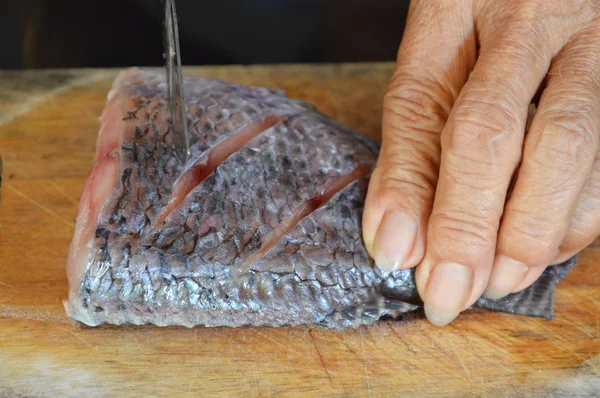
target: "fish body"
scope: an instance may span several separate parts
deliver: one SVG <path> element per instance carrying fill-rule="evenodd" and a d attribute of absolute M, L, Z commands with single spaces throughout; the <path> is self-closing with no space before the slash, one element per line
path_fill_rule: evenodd
<path fill-rule="evenodd" d="M 313 324 L 340 329 L 372 324 L 384 316 L 395 316 L 421 306 L 412 269 L 385 273 L 374 266 L 361 238 L 361 219 L 369 177 L 380 149 L 376 143 L 327 117 L 310 104 L 289 98 L 282 91 L 237 85 L 203 77 L 184 77 L 191 155 L 185 164 L 176 155 L 167 117 L 167 86 L 163 74 L 133 68 L 121 72 L 113 84 L 102 117 L 94 162 L 81 198 L 77 221 L 68 259 L 69 298 L 65 305 L 70 318 L 91 326 L 113 324 L 207 326 L 274 326 Z M 552 319 L 554 288 L 574 263 L 573 259 L 548 269 L 540 279 L 528 289 L 498 301 L 479 299 L 475 307 Z"/>

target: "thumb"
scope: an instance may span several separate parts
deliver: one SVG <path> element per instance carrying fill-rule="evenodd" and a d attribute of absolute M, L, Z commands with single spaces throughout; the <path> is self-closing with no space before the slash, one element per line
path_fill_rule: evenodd
<path fill-rule="evenodd" d="M 411 2 L 404 37 L 398 53 L 397 67 L 384 100 L 382 124 L 382 146 L 377 165 L 370 180 L 363 217 L 363 236 L 367 250 L 379 268 L 386 271 L 413 267 L 419 263 L 424 256 L 427 223 L 432 208 L 440 161 L 440 135 L 453 104 L 475 62 L 476 48 L 471 11 L 466 2 L 444 7 L 441 2 L 420 0 Z"/>

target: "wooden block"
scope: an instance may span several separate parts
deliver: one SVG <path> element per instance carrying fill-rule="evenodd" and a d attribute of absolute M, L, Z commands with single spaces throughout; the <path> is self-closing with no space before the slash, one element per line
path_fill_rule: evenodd
<path fill-rule="evenodd" d="M 71 325 L 61 304 L 68 291 L 65 266 L 79 198 L 94 155 L 100 113 L 117 70 L 0 73 L 0 87 L 12 87 L 0 99 L 0 155 L 5 163 L 0 203 L 0 396 L 173 396 L 177 395 L 208 396 L 465 396 L 582 395 L 600 392 L 600 241 L 584 250 L 574 271 L 558 286 L 555 321 L 480 311 L 467 312 L 447 328 L 436 328 L 418 316 L 402 322 L 382 322 L 373 327 L 339 332 L 312 327 L 270 329 L 262 328 L 233 329 L 130 327 L 83 328 Z M 204 67 L 187 68 L 185 73 L 209 76 L 233 82 L 285 89 L 290 96 L 312 101 L 327 115 L 379 141 L 382 99 L 393 69 L 393 63 L 306 66 Z M 21 84 L 7 85 L 7 79 L 17 79 Z"/>

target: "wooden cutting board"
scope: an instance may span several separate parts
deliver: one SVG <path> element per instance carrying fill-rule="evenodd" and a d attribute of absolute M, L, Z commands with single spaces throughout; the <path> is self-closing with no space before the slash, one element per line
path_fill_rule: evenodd
<path fill-rule="evenodd" d="M 116 70 L 79 70 L 52 72 L 0 72 L 0 155 L 5 163 L 0 203 L 0 396 L 97 396 L 317 396 L 515 396 L 548 394 L 591 395 L 600 391 L 600 242 L 582 252 L 577 267 L 558 287 L 555 321 L 480 311 L 466 313 L 448 327 L 436 328 L 420 317 L 404 322 L 382 322 L 373 327 L 339 332 L 316 327 L 223 329 L 147 328 L 122 328 L 86 329 L 75 326 L 66 318 L 62 303 L 67 293 L 65 263 L 79 197 L 92 161 L 101 112 Z M 187 68 L 186 73 L 210 76 L 233 82 L 283 88 L 289 95 L 314 102 L 328 115 L 371 137 L 380 138 L 381 101 L 394 65 L 386 63 L 345 65 Z"/>

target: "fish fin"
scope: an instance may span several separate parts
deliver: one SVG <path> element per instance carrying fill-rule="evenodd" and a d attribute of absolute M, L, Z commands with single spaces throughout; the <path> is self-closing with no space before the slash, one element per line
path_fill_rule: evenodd
<path fill-rule="evenodd" d="M 473 307 L 508 313 L 517 314 L 532 317 L 544 318 L 550 320 L 554 318 L 554 298 L 556 287 L 559 281 L 563 279 L 576 262 L 576 255 L 570 259 L 560 264 L 548 267 L 543 273 L 538 280 L 529 287 L 517 293 L 511 294 L 501 299 L 493 300 L 482 297 L 475 303 Z"/>
<path fill-rule="evenodd" d="M 371 325 L 382 318 L 396 318 L 406 313 L 411 312 L 419 308 L 419 306 L 395 299 L 383 296 L 375 290 L 363 297 L 360 303 L 349 307 L 338 309 L 326 317 L 322 323 L 327 326 L 336 328 L 351 327 L 357 327 L 363 325 Z"/>
<path fill-rule="evenodd" d="M 379 319 L 383 316 L 406 312 L 414 310 L 418 308 L 418 306 L 402 301 L 381 296 L 377 296 L 352 309 L 355 314 L 360 317 L 375 318 Z"/>

